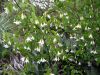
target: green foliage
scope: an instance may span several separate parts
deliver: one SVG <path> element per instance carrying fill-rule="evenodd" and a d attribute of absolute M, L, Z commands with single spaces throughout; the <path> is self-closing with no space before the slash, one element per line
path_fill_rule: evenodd
<path fill-rule="evenodd" d="M 59 0 L 55 0 L 54 5 L 54 6 L 48 9 L 44 12 L 42 16 L 36 14 L 35 6 L 30 3 L 29 0 L 26 0 L 23 2 L 19 0 L 18 2 L 14 3 L 10 0 L 9 2 L 8 0 L 6 7 L 9 11 L 8 15 L 12 15 L 13 17 L 10 23 L 14 26 L 12 31 L 10 32 L 3 31 L 3 44 L 6 44 L 10 46 L 8 47 L 12 47 L 12 48 L 11 52 L 15 52 L 19 51 L 24 57 L 28 59 L 29 62 L 26 63 L 23 68 L 19 73 L 22 75 L 53 75 L 53 73 L 56 75 L 60 74 L 67 75 L 83 75 L 86 71 L 83 65 L 80 65 L 84 63 L 89 65 L 88 62 L 90 62 L 90 63 L 96 59 L 96 62 L 100 64 L 100 60 L 99 62 L 100 56 L 100 50 L 99 52 L 100 46 L 100 40 L 99 36 L 100 32 L 99 18 L 100 20 L 99 13 L 99 4 L 100 2 L 95 0 L 81 0 L 83 1 L 77 0 L 65 0 L 63 1 Z M 2 53 L 4 57 L 6 53 L 7 53 L 9 49 L 5 50 Z M 7 25 L 8 27 L 8 21 L 7 23 L 5 22 Z M 0 24 L 1 26 L 5 26 L 2 24 Z M 11 75 L 10 72 L 9 75 Z M 9 43 L 10 40 L 10 45 Z"/>

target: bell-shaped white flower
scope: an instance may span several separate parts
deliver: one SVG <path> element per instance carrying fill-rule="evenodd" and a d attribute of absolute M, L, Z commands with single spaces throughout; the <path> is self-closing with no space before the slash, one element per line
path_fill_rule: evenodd
<path fill-rule="evenodd" d="M 44 40 L 42 39 L 38 42 L 40 47 L 43 47 L 44 43 Z"/>
<path fill-rule="evenodd" d="M 26 18 L 26 17 L 22 12 L 21 17 L 22 20 Z"/>
<path fill-rule="evenodd" d="M 17 25 L 21 24 L 21 21 L 15 20 L 17 21 L 12 22 Z"/>
<path fill-rule="evenodd" d="M 4 45 L 3 47 L 5 48 L 9 48 L 9 45 L 5 44 Z"/>

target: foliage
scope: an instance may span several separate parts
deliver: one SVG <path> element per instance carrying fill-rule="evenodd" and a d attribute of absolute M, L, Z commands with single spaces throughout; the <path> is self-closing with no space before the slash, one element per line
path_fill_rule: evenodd
<path fill-rule="evenodd" d="M 3 43 L 4 47 L 8 50 L 5 52 L 4 51 L 0 54 L 5 54 L 9 49 L 7 48 L 11 48 L 10 52 L 14 53 L 15 52 L 19 52 L 27 59 L 26 63 L 23 68 L 19 71 L 18 70 L 19 74 L 24 75 L 54 75 L 52 74 L 59 75 L 57 74 L 66 75 L 83 75 L 86 73 L 85 66 L 90 66 L 91 66 L 92 62 L 92 61 L 96 61 L 96 64 L 100 64 L 100 50 L 99 52 L 100 46 L 100 27 L 99 20 L 100 22 L 99 9 L 100 2 L 97 0 L 54 0 L 54 6 L 50 8 L 49 8 L 41 15 L 36 15 L 36 13 L 35 6 L 31 4 L 29 0 L 18 0 L 20 1 L 14 3 L 12 0 L 9 0 L 5 6 L 9 12 L 6 14 L 14 16 L 11 22 L 14 26 L 12 31 L 10 32 L 3 32 Z M 10 73 L 14 73 L 12 70 L 8 75 L 12 75 Z"/>

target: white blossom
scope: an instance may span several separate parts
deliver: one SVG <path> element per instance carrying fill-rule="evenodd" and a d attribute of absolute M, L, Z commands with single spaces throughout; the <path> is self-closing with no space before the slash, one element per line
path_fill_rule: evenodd
<path fill-rule="evenodd" d="M 97 51 L 96 50 L 92 51 L 94 50 L 90 51 L 90 53 L 95 54 L 97 54 Z"/>
<path fill-rule="evenodd" d="M 5 44 L 4 45 L 3 47 L 5 48 L 9 48 L 9 45 Z"/>
<path fill-rule="evenodd" d="M 37 51 L 40 52 L 40 48 L 38 47 L 34 49 Z"/>
<path fill-rule="evenodd" d="M 69 16 L 66 16 L 66 19 L 69 19 Z"/>
<path fill-rule="evenodd" d="M 11 41 L 8 41 L 8 44 L 11 45 Z"/>
<path fill-rule="evenodd" d="M 41 27 L 44 27 L 48 24 L 44 23 L 42 24 L 41 22 Z"/>
<path fill-rule="evenodd" d="M 57 39 L 55 37 L 53 40 L 53 43 L 57 42 Z"/>
<path fill-rule="evenodd" d="M 89 38 L 93 38 L 92 33 L 91 35 L 90 33 Z"/>
<path fill-rule="evenodd" d="M 52 60 L 57 61 L 61 60 L 58 58 L 60 57 L 56 57 Z"/>
<path fill-rule="evenodd" d="M 84 36 L 83 36 L 79 39 L 84 40 Z"/>
<path fill-rule="evenodd" d="M 26 17 L 22 12 L 21 17 L 22 20 L 26 18 Z"/>
<path fill-rule="evenodd" d="M 91 62 L 89 60 L 88 65 L 89 66 L 91 66 Z"/>
<path fill-rule="evenodd" d="M 42 58 L 38 61 L 36 62 L 39 64 L 42 62 L 43 63 L 48 61 L 43 58 Z"/>
<path fill-rule="evenodd" d="M 94 45 L 96 43 L 93 41 L 91 41 L 90 44 Z"/>
<path fill-rule="evenodd" d="M 22 57 L 21 60 L 23 63 L 25 61 L 25 57 Z"/>
<path fill-rule="evenodd" d="M 44 43 L 44 40 L 42 39 L 38 42 L 40 47 L 43 47 Z"/>
<path fill-rule="evenodd" d="M 65 14 L 64 12 L 64 16 L 68 15 L 67 11 Z"/>
<path fill-rule="evenodd" d="M 75 50 L 72 50 L 69 52 L 74 53 L 75 53 Z"/>
<path fill-rule="evenodd" d="M 82 16 L 81 15 L 80 20 L 84 20 L 84 17 Z"/>
<path fill-rule="evenodd" d="M 60 43 L 58 43 L 58 46 L 60 47 L 64 46 Z"/>
<path fill-rule="evenodd" d="M 13 5 L 13 10 L 16 11 L 18 11 L 18 9 L 14 6 Z"/>
<path fill-rule="evenodd" d="M 27 47 L 27 50 L 31 50 L 30 47 Z"/>
<path fill-rule="evenodd" d="M 52 17 L 49 15 L 46 16 L 50 19 Z"/>
<path fill-rule="evenodd" d="M 70 61 L 75 61 L 71 58 L 67 59 Z"/>
<path fill-rule="evenodd" d="M 54 75 L 56 74 L 50 73 L 50 75 Z"/>
<path fill-rule="evenodd" d="M 79 62 L 78 65 L 81 65 L 81 62 Z"/>
<path fill-rule="evenodd" d="M 4 8 L 6 14 L 9 14 L 9 9 L 8 8 Z"/>
<path fill-rule="evenodd" d="M 76 27 L 75 25 L 75 28 L 81 28 L 81 25 L 79 23 Z"/>
<path fill-rule="evenodd" d="M 13 22 L 14 24 L 18 25 L 22 22 L 17 20 Z"/>
<path fill-rule="evenodd" d="M 37 20 L 35 20 L 35 24 L 39 24 L 39 21 Z"/>
<path fill-rule="evenodd" d="M 60 14 L 60 18 L 64 17 L 63 16 L 63 14 Z"/>
<path fill-rule="evenodd" d="M 26 42 L 30 42 L 35 39 L 34 36 L 30 36 L 26 38 Z"/>
<path fill-rule="evenodd" d="M 28 42 L 32 41 L 31 37 L 27 37 L 26 41 Z"/>
<path fill-rule="evenodd" d="M 25 63 L 29 63 L 29 62 L 28 58 L 25 58 Z"/>
<path fill-rule="evenodd" d="M 99 30 L 99 27 L 96 27 L 96 30 Z"/>
<path fill-rule="evenodd" d="M 60 56 L 61 54 L 58 50 L 57 56 Z"/>

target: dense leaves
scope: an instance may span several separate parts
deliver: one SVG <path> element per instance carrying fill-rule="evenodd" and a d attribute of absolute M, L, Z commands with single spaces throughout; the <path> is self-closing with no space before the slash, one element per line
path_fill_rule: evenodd
<path fill-rule="evenodd" d="M 10 64 L 11 60 L 10 59 L 13 55 L 15 58 L 17 63 L 21 63 L 16 66 L 15 65 L 13 70 L 9 68 L 10 69 L 8 69 L 4 68 L 4 74 L 8 72 L 8 75 L 14 75 L 18 73 L 18 74 L 25 75 L 74 75 L 83 75 L 87 74 L 88 75 L 88 67 L 89 69 L 93 67 L 92 65 L 95 61 L 95 65 L 99 67 L 100 63 L 100 50 L 99 52 L 100 46 L 100 40 L 99 36 L 100 32 L 100 27 L 99 23 L 100 19 L 99 14 L 99 6 L 100 2 L 97 0 L 81 0 L 83 1 L 77 0 L 54 0 L 53 5 L 47 9 L 39 12 L 43 15 L 37 14 L 37 10 L 38 10 L 35 4 L 32 4 L 29 0 L 25 0 L 19 1 L 21 0 L 15 1 L 9 0 L 5 5 L 5 14 L 9 15 L 13 18 L 12 19 L 10 23 L 13 25 L 10 31 L 4 31 L 2 34 L 2 42 L 3 48 L 1 53 L 0 54 L 1 58 L 4 58 L 9 59 L 9 64 L 7 61 L 4 65 L 3 63 L 2 66 L 7 66 L 8 63 L 12 68 L 14 64 Z M 19 58 L 17 58 L 18 56 L 19 53 Z M 8 70 L 5 72 L 5 69 Z M 39 11 L 41 9 L 42 10 L 40 7 Z M 22 63 L 19 62 L 22 61 Z"/>

